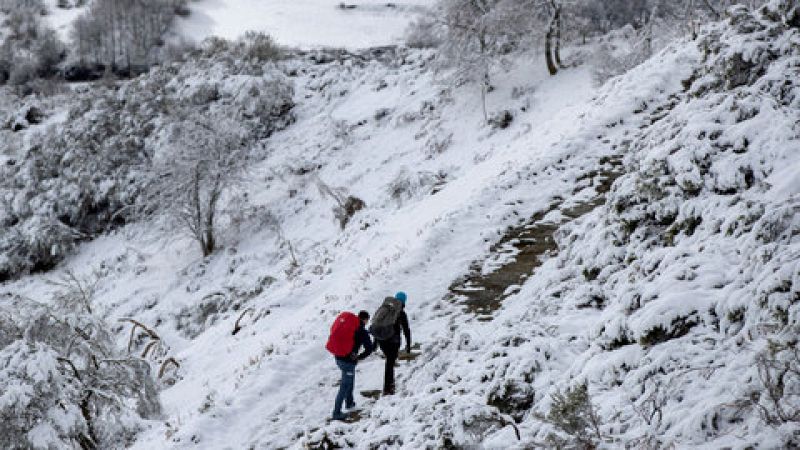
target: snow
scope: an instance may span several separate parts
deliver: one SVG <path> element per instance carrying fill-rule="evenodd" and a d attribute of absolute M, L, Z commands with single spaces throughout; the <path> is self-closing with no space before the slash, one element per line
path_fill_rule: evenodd
<path fill-rule="evenodd" d="M 529 86 L 529 113 L 519 112 L 512 127 L 499 133 L 482 126 L 478 91 L 471 85 L 452 92 L 424 67 L 429 55 L 419 52 L 398 68 L 370 61 L 368 69 L 329 64 L 297 78 L 298 124 L 272 138 L 269 158 L 252 172 L 251 200 L 268 206 L 282 218 L 284 231 L 303 261 L 300 277 L 291 280 L 284 274 L 286 251 L 268 230 L 227 241 L 235 248 L 206 263 L 198 261 L 194 243 L 183 240 L 162 241 L 130 240 L 127 234 L 111 235 L 86 244 L 67 266 L 91 268 L 100 263 L 119 268 L 98 294 L 109 300 L 108 319 L 130 316 L 156 327 L 180 363 L 183 380 L 162 393 L 167 417 L 180 417 L 181 426 L 172 437 L 188 444 L 193 438 L 212 448 L 240 447 L 255 442 L 262 446 L 287 445 L 311 422 L 322 421 L 331 413 L 330 388 L 338 373 L 322 345 L 330 321 L 341 308 L 374 310 L 388 291 L 404 288 L 411 297 L 409 311 L 416 343 L 435 343 L 447 318 L 441 313 L 461 308 L 439 304 L 447 285 L 486 250 L 484 239 L 491 239 L 519 215 L 527 215 L 570 187 L 571 175 L 531 192 L 531 181 L 519 177 L 519 168 L 543 168 L 567 154 L 553 150 L 586 111 L 593 91 L 588 69 L 573 70 L 556 79 L 548 77 L 542 64 L 524 64 L 508 74 L 499 74 L 489 105 L 506 105 L 514 87 Z M 234 338 L 229 333 L 238 314 L 228 316 L 190 342 L 176 329 L 175 314 L 213 292 L 243 291 L 265 275 L 278 279 L 251 305 L 257 312 L 270 311 L 253 324 L 245 318 L 245 329 Z M 309 180 L 295 179 L 288 186 L 275 177 L 291 178 L 289 169 L 310 162 L 323 166 L 315 176 L 332 186 L 343 186 L 366 201 L 368 207 L 342 235 L 330 214 L 331 200 L 321 197 Z M 433 197 L 423 190 L 398 202 L 385 187 L 400 173 L 445 172 L 449 182 Z M 383 361 L 375 357 L 360 366 L 356 384 L 359 390 L 380 388 Z M 453 135 L 450 147 L 430 154 L 428 138 L 444 133 Z M 146 449 L 165 432 L 157 427 L 137 444 Z M 386 119 L 374 120 L 374 112 L 388 106 L 392 111 Z M 211 416 L 199 412 L 209 400 L 214 412 Z M 286 198 L 288 188 L 300 191 L 294 198 Z M 276 422 L 269 429 L 262 426 L 267 417 Z M 211 432 L 225 422 L 225 432 Z M 340 123 L 336 136 L 330 124 Z"/>
<path fill-rule="evenodd" d="M 64 42 L 69 42 L 72 29 L 72 23 L 85 11 L 85 6 L 80 7 L 60 8 L 57 5 L 59 0 L 45 0 L 44 3 L 49 13 L 44 18 L 47 24 L 57 32 L 60 39 Z"/>
<path fill-rule="evenodd" d="M 706 61 L 698 42 L 678 42 L 639 67 L 595 90 L 587 67 L 572 68 L 550 78 L 540 60 L 519 59 L 508 72 L 494 74 L 489 111 L 512 110 L 515 119 L 505 131 L 483 125 L 479 93 L 475 85 L 452 86 L 430 69 L 431 53 L 403 50 L 387 62 L 351 57 L 318 65 L 301 56 L 284 63 L 294 79 L 297 122 L 266 141 L 263 161 L 249 171 L 248 201 L 279 218 L 281 233 L 254 218 L 224 235 L 220 252 L 204 261 L 188 238 L 162 237 L 150 224 L 133 225 L 86 243 L 57 270 L 104 268 L 97 295 L 108 322 L 130 316 L 157 329 L 167 351 L 180 362 L 174 385 L 163 385 L 164 418 L 139 436 L 132 448 L 302 448 L 325 439 L 355 447 L 439 448 L 449 442 L 493 448 L 540 446 L 556 428 L 545 420 L 555 393 L 585 382 L 615 447 L 737 448 L 784 445 L 797 428 L 765 426 L 754 407 L 742 405 L 760 388 L 753 357 L 764 348 L 780 311 L 797 324 L 798 260 L 800 137 L 798 111 L 765 94 L 782 71 L 767 71 L 757 83 L 729 90 L 707 87 L 718 81 L 713 58 L 725 58 L 740 45 L 736 32 L 723 24 L 711 30 L 732 46 Z M 561 199 L 566 207 L 582 204 L 599 193 L 579 179 L 612 154 L 624 157 L 625 172 L 614 184 L 605 204 L 562 226 L 555 236 L 559 246 L 526 282 L 513 288 L 491 321 L 481 321 L 449 296 L 448 288 L 477 261 L 485 272 L 504 263 L 488 252 L 504 232 Z M 358 365 L 355 400 L 364 408 L 364 418 L 356 424 L 328 423 L 339 373 L 323 346 L 332 320 L 342 310 L 376 309 L 385 295 L 404 290 L 414 341 L 422 346 L 419 358 L 398 365 L 398 395 L 371 401 L 357 392 L 381 388 L 383 361 L 377 355 Z M 273 13 L 272 4 L 250 4 L 250 10 L 205 1 L 194 4 L 215 17 L 200 28 L 234 34 L 247 12 Z M 507 414 L 487 403 L 508 385 L 524 389 L 533 403 L 521 412 L 519 442 Z M 363 199 L 367 205 L 342 231 L 331 213 L 335 202 L 320 191 L 320 183 Z M 41 298 L 52 289 L 41 277 L 32 276 L 3 287 L 20 295 Z M 281 43 L 316 46 L 327 38 L 309 33 L 275 33 Z M 356 46 L 389 43 L 360 35 L 354 26 L 331 45 Z M 273 15 L 274 30 L 300 20 L 300 0 L 291 16 Z M 209 303 L 222 311 L 207 318 L 198 313 Z M 120 347 L 127 345 L 127 327 L 115 329 Z M 605 299 L 601 307 L 584 306 L 591 295 Z M 755 43 L 746 50 L 755 54 L 772 44 Z M 544 216 L 554 222 L 565 219 L 562 210 Z M 242 316 L 243 330 L 233 336 L 234 322 Z M 352 13 L 331 8 L 331 19 Z M 788 42 L 798 43 L 798 32 L 786 32 Z M 290 265 L 290 251 L 296 253 L 300 267 Z"/>
<path fill-rule="evenodd" d="M 279 44 L 296 47 L 328 47 L 361 48 L 399 43 L 410 20 L 432 4 L 432 0 L 404 0 L 389 2 L 382 0 L 364 0 L 343 2 L 332 0 L 201 0 L 189 4 L 191 15 L 186 18 L 178 18 L 177 32 L 197 41 L 209 36 L 217 36 L 234 40 L 247 31 L 260 31 L 270 34 Z M 343 9 L 338 6 L 343 3 L 356 6 L 352 9 Z"/>
<path fill-rule="evenodd" d="M 177 16 L 172 32 L 174 37 L 198 43 L 207 37 L 214 36 L 235 40 L 248 31 L 264 32 L 272 36 L 279 44 L 291 47 L 306 48 L 332 47 L 354 49 L 401 44 L 410 21 L 423 14 L 434 5 L 435 0 L 400 0 L 388 2 L 384 0 L 362 0 L 341 2 L 336 0 L 195 0 L 188 2 L 189 16 Z M 86 6 L 65 8 L 57 8 L 57 0 L 46 0 L 48 13 L 44 18 L 64 42 L 70 41 L 71 25 L 85 10 Z M 342 3 L 355 8 L 340 8 Z"/>

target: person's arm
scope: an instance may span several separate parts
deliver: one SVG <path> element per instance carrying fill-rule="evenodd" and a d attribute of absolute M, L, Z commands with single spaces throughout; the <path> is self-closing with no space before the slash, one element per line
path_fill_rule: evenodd
<path fill-rule="evenodd" d="M 364 346 L 364 350 L 358 355 L 357 360 L 362 360 L 368 357 L 374 350 L 374 345 L 368 331 L 365 328 L 361 327 L 358 331 L 357 335 L 361 344 Z"/>
<path fill-rule="evenodd" d="M 408 320 L 407 315 L 403 310 L 400 316 L 400 323 L 405 337 L 406 347 L 406 352 L 409 353 L 411 352 L 411 334 Z"/>

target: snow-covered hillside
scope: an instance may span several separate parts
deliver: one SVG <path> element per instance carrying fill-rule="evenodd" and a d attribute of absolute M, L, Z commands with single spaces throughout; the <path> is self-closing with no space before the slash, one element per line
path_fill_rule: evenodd
<path fill-rule="evenodd" d="M 149 352 L 143 330 L 131 334 L 129 317 L 157 332 L 164 355 L 178 363 L 161 379 L 163 416 L 136 437 L 133 448 L 542 448 L 780 448 L 800 445 L 798 425 L 774 411 L 799 412 L 800 377 L 788 373 L 778 393 L 769 378 L 792 360 L 800 315 L 800 26 L 768 8 L 759 13 L 737 8 L 725 22 L 708 27 L 697 40 L 677 42 L 631 72 L 594 89 L 588 67 L 572 68 L 550 78 L 540 61 L 521 60 L 496 78 L 487 102 L 494 117 L 510 117 L 484 125 L 478 89 L 471 84 L 454 87 L 432 68 L 432 53 L 394 47 L 350 52 L 316 50 L 299 53 L 280 64 L 294 84 L 294 123 L 264 141 L 259 160 L 240 189 L 249 213 L 230 226 L 218 253 L 202 260 L 192 240 L 163 235 L 148 223 L 134 224 L 85 244 L 50 274 L 30 276 L 3 286 L 9 297 L 41 299 L 57 288 L 45 281 L 68 271 L 97 279 L 96 310 L 113 325 L 118 345 L 140 354 Z M 342 310 L 376 309 L 383 297 L 398 290 L 409 292 L 408 313 L 420 356 L 400 363 L 397 395 L 373 398 L 370 391 L 381 389 L 383 361 L 377 355 L 359 365 L 356 380 L 361 419 L 353 424 L 329 421 L 340 373 L 324 347 L 332 319 Z M 366 204 L 341 228 L 333 209 L 348 195 Z M 477 305 L 470 289 L 500 289 L 495 301 Z M 238 75 L 206 81 L 218 88 L 235 85 Z M 174 89 L 194 90 L 196 83 L 184 78 Z"/>

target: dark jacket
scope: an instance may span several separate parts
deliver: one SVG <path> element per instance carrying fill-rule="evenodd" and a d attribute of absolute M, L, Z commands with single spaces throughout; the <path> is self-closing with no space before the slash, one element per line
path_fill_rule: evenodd
<path fill-rule="evenodd" d="M 400 312 L 397 320 L 394 325 L 394 332 L 393 336 L 384 342 L 391 342 L 399 347 L 401 344 L 401 329 L 405 339 L 406 347 L 411 347 L 411 334 L 409 325 L 408 318 L 404 310 Z"/>
<path fill-rule="evenodd" d="M 357 330 L 355 334 L 355 340 L 353 348 L 347 356 L 341 357 L 337 356 L 336 359 L 339 360 L 355 363 L 366 358 L 373 352 L 375 347 L 373 343 L 370 335 L 362 323 Z M 359 355 L 358 351 L 363 345 L 364 349 Z"/>

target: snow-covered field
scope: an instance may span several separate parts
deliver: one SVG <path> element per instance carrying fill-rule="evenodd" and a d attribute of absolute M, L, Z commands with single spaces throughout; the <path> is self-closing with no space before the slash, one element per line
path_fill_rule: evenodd
<path fill-rule="evenodd" d="M 178 18 L 177 33 L 198 41 L 209 36 L 217 36 L 235 40 L 247 31 L 258 31 L 270 34 L 279 44 L 297 47 L 330 47 L 359 48 L 400 43 L 408 23 L 417 15 L 424 12 L 426 7 L 433 4 L 433 0 L 404 0 L 388 2 L 383 0 L 363 0 L 342 2 L 335 0 L 200 0 L 189 3 L 191 14 L 188 18 Z M 353 7 L 341 8 L 340 3 Z"/>
<path fill-rule="evenodd" d="M 336 0 L 193 0 L 188 3 L 189 16 L 177 17 L 173 31 L 176 36 L 197 43 L 210 36 L 215 36 L 233 40 L 250 31 L 264 32 L 270 35 L 281 45 L 304 48 L 332 47 L 353 49 L 400 44 L 408 24 L 434 4 L 434 0 L 400 0 L 388 2 L 381 0 L 362 0 L 341 2 Z M 72 23 L 86 7 L 58 8 L 56 0 L 47 0 L 46 5 L 49 12 L 45 19 L 59 34 L 64 41 L 69 41 Z"/>

